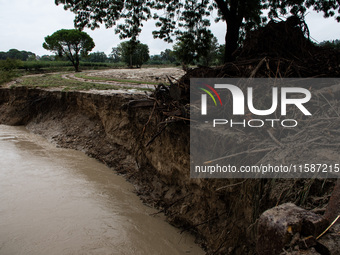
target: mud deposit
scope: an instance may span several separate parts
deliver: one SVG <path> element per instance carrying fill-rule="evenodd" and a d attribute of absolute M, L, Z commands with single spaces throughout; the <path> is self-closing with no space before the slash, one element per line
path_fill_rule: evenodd
<path fill-rule="evenodd" d="M 180 79 L 185 73 L 182 69 L 178 68 L 168 67 L 170 68 L 149 68 L 127 69 L 115 69 L 87 72 L 92 76 L 110 78 L 123 79 L 139 81 L 157 82 L 161 82 L 168 83 L 168 79 L 167 76 L 172 77 L 176 79 Z"/>
<path fill-rule="evenodd" d="M 135 107 L 132 101 L 145 98 L 139 95 L 109 94 L 104 95 L 78 92 L 51 91 L 18 87 L 14 89 L 0 89 L 0 123 L 11 125 L 26 125 L 28 129 L 45 137 L 63 147 L 81 150 L 122 174 L 133 183 L 143 201 L 158 208 L 165 215 L 170 223 L 186 232 L 192 232 L 207 251 L 212 254 L 256 254 L 256 221 L 264 210 L 287 201 L 299 201 L 299 193 L 304 185 L 308 185 L 308 196 L 304 197 L 310 202 L 315 198 L 320 202 L 306 203 L 306 208 L 311 209 L 320 205 L 319 211 L 324 212 L 323 204 L 327 204 L 334 182 L 313 180 L 312 182 L 297 180 L 272 180 L 254 179 L 250 180 L 224 179 L 189 179 L 189 128 L 186 124 L 179 122 L 168 125 L 165 129 L 150 145 L 146 146 L 152 137 L 158 132 L 157 117 L 149 118 L 153 106 Z"/>

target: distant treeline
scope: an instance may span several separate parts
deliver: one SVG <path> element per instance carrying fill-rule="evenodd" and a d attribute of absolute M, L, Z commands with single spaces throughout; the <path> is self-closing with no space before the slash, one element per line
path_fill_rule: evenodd
<path fill-rule="evenodd" d="M 0 51 L 0 60 L 12 59 L 17 60 L 25 61 L 50 62 L 62 62 L 58 64 L 46 63 L 41 65 L 38 63 L 30 63 L 30 66 L 44 66 L 67 65 L 72 65 L 69 63 L 61 63 L 69 61 L 66 57 L 62 57 L 53 55 L 47 55 L 39 56 L 32 52 L 27 51 L 23 50 L 12 49 L 6 52 Z M 84 66 L 84 62 L 95 63 L 119 63 L 124 64 L 124 57 L 121 53 L 117 51 L 117 48 L 113 48 L 111 54 L 107 55 L 103 52 L 94 52 L 85 57 L 81 57 L 81 62 L 82 60 Z M 158 55 L 151 55 L 146 63 L 151 65 L 168 64 L 174 64 L 178 61 L 174 55 L 174 51 L 167 49 Z M 25 62 L 22 65 L 26 66 Z"/>
<path fill-rule="evenodd" d="M 224 45 L 218 45 L 216 41 L 215 41 L 206 57 L 203 57 L 195 59 L 191 58 L 190 52 L 185 51 L 176 44 L 173 50 L 167 49 L 158 54 L 149 56 L 144 64 L 149 65 L 179 65 L 183 64 L 210 65 L 219 65 L 223 63 Z M 46 67 L 52 67 L 71 66 L 67 58 L 53 55 L 47 55 L 39 56 L 32 52 L 23 50 L 11 49 L 6 52 L 0 51 L 0 60 L 12 59 L 26 62 L 28 63 L 15 64 L 20 69 L 25 69 L 27 70 L 38 69 Z M 85 57 L 81 57 L 82 66 L 94 67 L 105 66 L 124 66 L 126 61 L 121 44 L 117 47 L 112 48 L 112 52 L 108 55 L 103 52 L 94 52 Z M 329 48 L 340 49 L 340 40 L 332 40 L 324 41 L 318 44 L 320 46 Z M 189 55 L 189 60 L 187 60 Z"/>
<path fill-rule="evenodd" d="M 18 59 L 7 58 L 6 60 L 0 59 L 0 85 L 4 83 L 8 82 L 12 80 L 16 77 L 26 74 L 36 73 L 53 72 L 70 71 L 75 70 L 70 61 L 48 61 L 36 60 L 32 61 L 28 60 L 25 61 Z M 110 68 L 119 68 L 125 65 L 118 63 L 105 63 L 85 62 L 81 61 L 80 66 L 82 70 L 92 70 Z"/>
<path fill-rule="evenodd" d="M 0 54 L 0 60 L 13 59 L 21 60 L 24 61 L 31 60 L 35 60 L 36 58 L 36 54 L 31 52 L 27 51 L 24 50 L 20 51 L 16 49 L 10 49 L 9 51 L 5 52 L 1 51 Z"/>
<path fill-rule="evenodd" d="M 340 51 L 340 40 L 337 39 L 335 40 L 324 41 L 319 44 L 320 46 L 330 48 L 339 49 Z"/>

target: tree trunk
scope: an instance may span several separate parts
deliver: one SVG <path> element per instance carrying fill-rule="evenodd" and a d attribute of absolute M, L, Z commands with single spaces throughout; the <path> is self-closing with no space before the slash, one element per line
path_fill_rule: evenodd
<path fill-rule="evenodd" d="M 75 72 L 79 72 L 79 63 L 75 63 L 74 68 L 75 66 Z"/>
<path fill-rule="evenodd" d="M 239 33 L 241 22 L 239 20 L 240 18 L 233 16 L 235 17 L 229 17 L 226 22 L 227 24 L 227 31 L 225 39 L 225 49 L 224 62 L 230 62 L 234 60 L 235 60 L 235 56 L 231 55 L 237 50 L 238 47 Z"/>
<path fill-rule="evenodd" d="M 79 69 L 79 64 L 80 60 L 79 59 L 79 55 L 77 54 L 75 58 L 76 59 L 75 62 L 75 66 L 74 64 L 75 70 L 77 72 L 81 71 Z"/>

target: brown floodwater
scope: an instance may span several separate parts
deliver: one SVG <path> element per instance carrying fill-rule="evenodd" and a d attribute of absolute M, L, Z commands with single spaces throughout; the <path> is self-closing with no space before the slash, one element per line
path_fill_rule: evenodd
<path fill-rule="evenodd" d="M 179 230 L 166 223 L 161 216 L 149 216 L 157 211 L 144 205 L 135 194 L 133 186 L 104 165 L 78 151 L 58 148 L 41 137 L 30 133 L 23 127 L 13 127 L 0 125 L 0 255 L 23 255 L 106 254 L 130 255 L 135 254 L 162 254 L 166 255 L 185 254 L 205 254 L 195 243 L 192 236 L 185 234 L 180 234 Z"/>

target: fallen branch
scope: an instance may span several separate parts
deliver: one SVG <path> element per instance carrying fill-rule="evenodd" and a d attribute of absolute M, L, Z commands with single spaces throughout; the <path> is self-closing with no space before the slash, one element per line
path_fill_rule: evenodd
<path fill-rule="evenodd" d="M 199 121 L 189 119 L 187 118 L 176 116 L 171 116 L 174 118 L 181 119 L 182 120 L 194 122 L 198 122 Z"/>
<path fill-rule="evenodd" d="M 132 108 L 146 107 L 150 107 L 154 105 L 154 100 L 151 100 L 148 99 L 144 100 L 133 100 L 128 103 L 128 106 Z"/>
<path fill-rule="evenodd" d="M 165 208 L 162 208 L 164 209 L 158 211 L 158 212 L 150 214 L 150 216 L 153 216 L 164 212 L 174 205 L 180 201 L 193 194 L 194 193 L 190 193 L 178 199 Z"/>
<path fill-rule="evenodd" d="M 154 102 L 154 105 L 151 113 L 146 124 L 144 126 L 142 132 L 142 137 L 146 129 L 146 127 L 149 123 L 150 122 L 153 115 L 154 111 L 156 107 L 157 102 Z"/>
<path fill-rule="evenodd" d="M 272 140 L 281 147 L 283 147 L 283 144 L 276 139 L 272 133 L 271 133 L 268 129 L 267 132 Z"/>
<path fill-rule="evenodd" d="M 204 164 L 207 164 L 224 159 L 230 158 L 241 155 L 246 154 L 250 154 L 264 152 L 273 150 L 279 147 L 271 147 L 273 148 L 260 149 L 248 151 L 245 151 L 233 154 L 218 158 L 204 162 Z"/>
<path fill-rule="evenodd" d="M 266 61 L 266 57 L 264 57 L 258 64 L 254 70 L 252 72 L 249 78 L 253 78 L 257 75 L 256 74 L 261 67 L 264 62 Z"/>
<path fill-rule="evenodd" d="M 317 240 L 325 234 L 337 221 L 340 217 L 340 215 L 338 215 L 335 219 L 325 230 L 326 231 L 324 231 L 315 239 Z"/>
<path fill-rule="evenodd" d="M 180 234 L 184 233 L 184 232 L 196 227 L 209 223 L 214 220 L 219 218 L 221 216 L 227 213 L 228 212 L 225 212 L 221 214 L 211 218 L 207 220 L 202 222 L 188 227 L 184 229 L 180 232 Z"/>
<path fill-rule="evenodd" d="M 166 127 L 168 125 L 164 125 L 153 137 L 149 140 L 145 147 L 147 147 L 161 134 Z"/>
<path fill-rule="evenodd" d="M 339 118 L 340 117 L 339 113 L 337 111 L 334 107 L 322 93 L 319 93 L 319 95 L 321 95 L 326 101 L 336 114 Z"/>
<path fill-rule="evenodd" d="M 241 182 L 239 182 L 237 183 L 224 186 L 221 187 L 216 189 L 216 191 L 217 191 L 227 188 L 236 186 L 242 184 L 246 181 L 248 180 L 246 179 Z"/>
<path fill-rule="evenodd" d="M 340 143 L 335 144 L 331 144 L 327 143 L 329 144 L 321 143 L 313 143 L 316 145 L 328 147 L 340 147 Z"/>
<path fill-rule="evenodd" d="M 303 143 L 299 143 L 298 146 L 305 146 L 305 145 L 316 141 L 325 138 L 321 136 L 320 136 L 312 139 L 310 139 L 310 140 Z"/>

